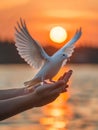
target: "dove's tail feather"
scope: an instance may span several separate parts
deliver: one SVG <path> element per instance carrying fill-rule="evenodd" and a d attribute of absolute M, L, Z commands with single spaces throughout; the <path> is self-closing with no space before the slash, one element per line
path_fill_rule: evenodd
<path fill-rule="evenodd" d="M 37 79 L 33 79 L 29 81 L 24 82 L 24 84 L 26 87 L 30 87 L 35 85 L 41 82 L 40 81 L 40 80 L 36 78 Z"/>

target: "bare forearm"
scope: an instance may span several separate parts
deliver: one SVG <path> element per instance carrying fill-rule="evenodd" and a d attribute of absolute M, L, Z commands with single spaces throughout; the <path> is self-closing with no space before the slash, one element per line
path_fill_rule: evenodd
<path fill-rule="evenodd" d="M 3 100 L 15 97 L 20 96 L 25 94 L 24 88 L 15 88 L 15 89 L 1 90 L 0 91 L 0 100 Z"/>
<path fill-rule="evenodd" d="M 34 107 L 35 97 L 33 95 L 29 94 L 27 95 L 21 96 L 5 100 L 1 100 L 0 103 L 0 120 L 3 120 L 10 117 L 15 115 L 19 113 L 29 109 L 33 107 Z"/>

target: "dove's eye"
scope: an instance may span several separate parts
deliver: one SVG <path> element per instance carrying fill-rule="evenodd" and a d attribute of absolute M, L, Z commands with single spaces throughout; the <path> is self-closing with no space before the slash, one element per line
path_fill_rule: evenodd
<path fill-rule="evenodd" d="M 64 53 L 63 56 L 66 56 Z"/>

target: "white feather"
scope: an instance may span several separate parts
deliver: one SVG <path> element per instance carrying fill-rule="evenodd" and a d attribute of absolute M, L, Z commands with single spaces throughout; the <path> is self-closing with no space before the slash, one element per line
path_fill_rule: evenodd
<path fill-rule="evenodd" d="M 57 55 L 61 53 L 65 53 L 68 57 L 69 58 L 72 54 L 74 51 L 75 46 L 75 42 L 79 39 L 82 33 L 81 28 L 78 30 L 77 30 L 73 38 L 60 49 L 53 55 Z M 63 62 L 62 66 L 64 66 L 66 64 L 67 60 L 66 58 Z"/>
<path fill-rule="evenodd" d="M 30 35 L 27 29 L 26 25 L 24 21 L 20 19 L 20 24 L 18 23 L 17 22 L 18 28 L 15 28 L 16 32 L 15 33 L 15 44 L 19 53 L 22 58 L 24 58 L 24 59 L 29 65 L 34 67 L 35 68 L 40 68 L 45 62 L 45 61 L 49 59 L 49 57 L 45 52 L 41 46 L 42 45 L 37 44 L 39 43 L 35 41 Z"/>

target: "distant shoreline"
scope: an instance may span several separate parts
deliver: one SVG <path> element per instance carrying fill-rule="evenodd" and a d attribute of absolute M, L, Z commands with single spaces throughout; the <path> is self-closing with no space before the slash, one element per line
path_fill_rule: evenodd
<path fill-rule="evenodd" d="M 76 64 L 76 63 L 83 64 L 88 64 L 86 63 L 94 64 L 98 64 L 98 48 L 90 47 L 77 47 L 79 48 L 75 48 L 75 50 L 73 54 L 70 59 L 71 60 L 67 62 L 69 63 Z M 20 64 L 24 64 L 26 63 L 20 56 L 17 51 L 15 46 L 13 42 L 5 41 L 2 42 L 1 40 L 0 45 L 0 64 L 15 64 L 19 63 Z M 50 55 L 51 55 L 58 50 L 58 48 L 51 46 L 45 46 L 44 48 L 46 52 Z"/>

